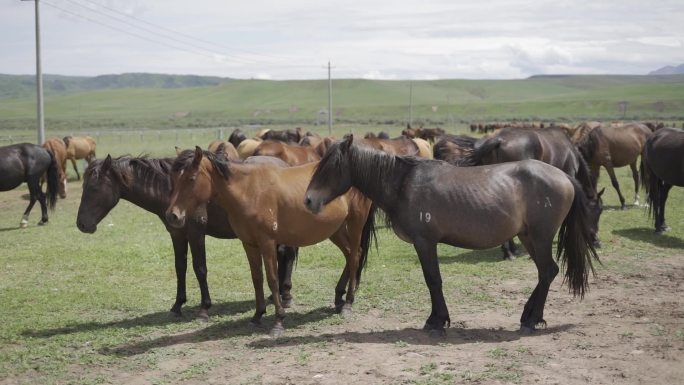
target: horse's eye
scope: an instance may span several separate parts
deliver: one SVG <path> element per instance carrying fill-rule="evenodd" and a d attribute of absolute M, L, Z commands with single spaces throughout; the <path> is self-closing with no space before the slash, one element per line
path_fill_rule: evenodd
<path fill-rule="evenodd" d="M 193 174 L 190 178 L 191 181 L 195 181 L 197 179 L 197 175 L 195 174 Z"/>

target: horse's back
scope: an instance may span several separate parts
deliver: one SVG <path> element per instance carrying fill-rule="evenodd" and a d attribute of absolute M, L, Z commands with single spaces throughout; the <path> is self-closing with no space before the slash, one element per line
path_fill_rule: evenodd
<path fill-rule="evenodd" d="M 655 132 L 647 141 L 644 147 L 644 159 L 655 175 L 669 184 L 680 186 L 684 186 L 684 131 L 666 128 L 662 128 Z"/>

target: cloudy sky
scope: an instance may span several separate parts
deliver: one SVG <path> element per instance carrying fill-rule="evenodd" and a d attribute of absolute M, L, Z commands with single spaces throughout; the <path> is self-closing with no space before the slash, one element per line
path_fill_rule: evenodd
<path fill-rule="evenodd" d="M 194 2 L 185 0 L 40 0 L 43 73 L 71 75 L 90 75 L 136 72 L 213 75 L 240 78 L 291 79 L 325 78 L 327 61 L 333 62 L 333 77 L 381 79 L 521 78 L 536 74 L 644 74 L 663 66 L 684 63 L 684 0 L 593 0 L 539 1 L 493 0 L 463 2 L 452 0 L 352 0 L 336 1 L 314 0 L 206 0 Z M 29 1 L 0 0 L 0 73 L 33 74 L 35 69 L 34 3 Z"/>

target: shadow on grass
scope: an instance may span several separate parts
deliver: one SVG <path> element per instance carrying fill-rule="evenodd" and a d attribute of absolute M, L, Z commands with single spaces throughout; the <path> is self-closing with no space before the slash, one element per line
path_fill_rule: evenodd
<path fill-rule="evenodd" d="M 251 316 L 239 319 L 216 323 L 203 329 L 170 336 L 164 336 L 154 339 L 113 347 L 106 347 L 99 350 L 100 354 L 125 357 L 138 355 L 154 349 L 182 344 L 221 340 L 232 337 L 247 336 L 254 334 L 267 335 L 274 320 L 273 314 L 262 318 L 262 326 L 249 326 Z M 288 313 L 284 323 L 286 331 L 308 323 L 316 322 L 334 315 L 334 309 L 329 307 L 320 307 L 304 313 Z"/>
<path fill-rule="evenodd" d="M 684 239 L 679 238 L 667 235 L 668 234 L 656 234 L 653 228 L 631 228 L 627 229 L 613 230 L 612 233 L 621 236 L 637 241 L 649 243 L 659 247 L 668 248 L 684 248 Z"/>
<path fill-rule="evenodd" d="M 456 263 L 469 264 L 492 263 L 503 263 L 510 262 L 503 259 L 503 254 L 501 248 L 491 248 L 493 249 L 479 250 L 467 250 L 463 253 L 448 255 L 443 255 L 439 256 L 440 263 Z M 517 245 L 520 253 L 516 258 L 527 258 L 528 255 L 523 246 L 518 243 Z"/>
<path fill-rule="evenodd" d="M 283 337 L 276 340 L 270 339 L 263 339 L 247 344 L 247 346 L 259 349 L 314 344 L 323 342 L 330 343 L 390 343 L 403 342 L 409 345 L 439 345 L 446 344 L 455 345 L 477 343 L 497 343 L 515 341 L 529 336 L 522 335 L 516 330 L 452 328 L 448 329 L 444 338 L 434 338 L 421 329 L 407 328 L 399 330 L 390 330 L 375 332 L 347 332 L 336 334 L 327 334 L 287 337 Z M 531 337 L 563 332 L 573 328 L 574 324 L 567 324 L 538 330 L 530 336 Z"/>
<path fill-rule="evenodd" d="M 193 321 L 199 312 L 199 306 L 183 307 L 183 315 L 179 317 L 169 312 L 156 312 L 137 317 L 115 321 L 107 322 L 86 322 L 58 328 L 39 330 L 27 329 L 20 333 L 24 336 L 46 338 L 61 335 L 84 332 L 114 328 L 123 328 L 125 329 L 144 326 L 161 326 L 186 321 Z M 254 300 L 213 304 L 209 312 L 210 317 L 221 314 L 235 314 L 242 313 L 254 308 Z"/>
<path fill-rule="evenodd" d="M 23 229 L 19 226 L 15 226 L 17 227 L 0 228 L 0 232 L 4 232 L 16 230 L 20 230 Z"/>

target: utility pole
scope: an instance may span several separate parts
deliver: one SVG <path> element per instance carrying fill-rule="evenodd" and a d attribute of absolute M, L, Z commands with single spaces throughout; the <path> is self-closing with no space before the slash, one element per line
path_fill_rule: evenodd
<path fill-rule="evenodd" d="M 332 113 L 333 115 L 332 106 L 332 89 L 331 68 L 331 64 L 329 60 L 328 65 L 328 124 L 329 136 L 332 136 Z"/>
<path fill-rule="evenodd" d="M 38 131 L 38 144 L 42 144 L 45 140 L 44 116 L 43 87 L 41 61 L 40 34 L 39 0 L 21 0 L 24 1 L 35 1 L 35 25 L 36 47 L 36 72 L 37 94 L 37 109 Z"/>
<path fill-rule="evenodd" d="M 409 102 L 409 118 L 408 125 L 411 125 L 412 123 L 412 95 L 413 83 L 414 82 L 410 81 L 410 85 Z"/>

